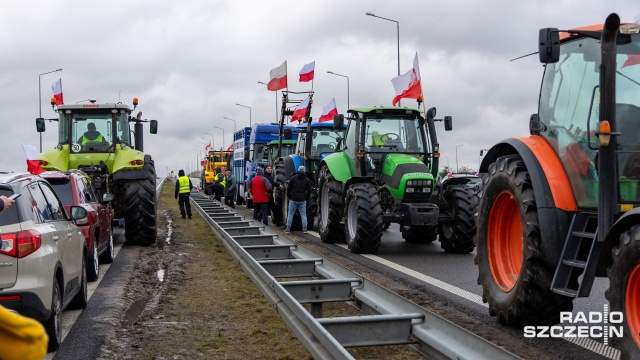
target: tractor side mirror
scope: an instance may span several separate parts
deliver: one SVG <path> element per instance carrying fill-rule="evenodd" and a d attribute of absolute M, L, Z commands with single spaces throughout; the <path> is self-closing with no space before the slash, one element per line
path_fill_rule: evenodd
<path fill-rule="evenodd" d="M 45 132 L 45 119 L 43 118 L 37 118 L 36 121 L 36 126 L 37 132 L 42 133 L 40 132 Z"/>
<path fill-rule="evenodd" d="M 335 114 L 334 117 L 333 130 L 340 130 L 343 128 L 344 120 L 344 115 L 342 114 Z"/>
<path fill-rule="evenodd" d="M 556 63 L 559 61 L 560 51 L 560 45 L 559 32 L 557 28 L 544 28 L 539 31 L 539 58 L 541 63 Z"/>
<path fill-rule="evenodd" d="M 445 115 L 444 120 L 445 131 L 451 131 L 452 129 L 452 117 L 450 116 L 446 116 Z"/>
<path fill-rule="evenodd" d="M 293 136 L 293 132 L 292 129 L 288 128 L 285 128 L 283 132 L 284 140 L 291 140 Z"/>
<path fill-rule="evenodd" d="M 158 121 L 156 120 L 150 120 L 150 133 L 153 134 L 157 134 L 158 126 Z"/>

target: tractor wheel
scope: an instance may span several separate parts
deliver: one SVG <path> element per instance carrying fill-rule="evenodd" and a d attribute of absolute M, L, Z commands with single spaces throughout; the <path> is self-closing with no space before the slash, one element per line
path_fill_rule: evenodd
<path fill-rule="evenodd" d="M 318 207 L 318 198 L 317 189 L 313 188 L 308 200 L 306 204 L 307 226 L 307 230 L 314 230 L 314 224 L 317 213 Z"/>
<path fill-rule="evenodd" d="M 402 226 L 401 229 L 403 239 L 408 243 L 422 244 L 426 244 L 434 242 L 438 238 L 438 234 L 439 230 L 438 226 Z"/>
<path fill-rule="evenodd" d="M 318 206 L 320 210 L 320 214 L 318 222 L 320 237 L 323 242 L 328 243 L 344 242 L 345 237 L 344 226 L 341 222 L 342 218 L 342 184 L 338 181 L 334 179 L 329 169 L 323 165 L 319 175 L 319 190 Z"/>
<path fill-rule="evenodd" d="M 612 337 L 613 341 L 617 343 L 621 352 L 621 359 L 637 359 L 640 355 L 640 226 L 634 226 L 620 236 L 619 245 L 612 250 L 613 264 L 608 270 L 608 275 L 610 282 L 610 287 L 605 294 L 611 306 L 611 312 L 624 312 L 623 327 L 624 337 Z"/>
<path fill-rule="evenodd" d="M 155 243 L 157 234 L 156 219 L 157 210 L 155 180 L 156 179 L 154 166 L 150 156 L 145 156 L 144 172 L 146 177 L 141 179 L 127 181 L 125 185 L 125 208 L 124 212 L 125 224 L 125 232 L 126 242 L 132 244 L 138 244 L 147 246 Z"/>
<path fill-rule="evenodd" d="M 283 223 L 285 223 L 287 219 L 287 212 L 286 191 L 286 183 L 288 179 L 286 175 L 284 164 L 281 159 L 275 166 L 275 178 L 276 188 L 274 192 L 274 201 L 275 207 L 274 212 L 279 213 Z"/>
<path fill-rule="evenodd" d="M 476 232 L 476 225 L 474 220 L 474 216 L 478 207 L 478 198 L 475 192 L 464 185 L 451 185 L 444 190 L 439 207 L 440 213 L 450 216 L 453 220 L 439 225 L 439 236 L 442 249 L 446 252 L 451 253 L 468 253 L 474 250 L 475 245 L 474 240 Z"/>
<path fill-rule="evenodd" d="M 560 311 L 572 311 L 572 298 L 559 295 L 550 290 L 556 264 L 547 262 L 541 248 L 540 224 L 530 176 L 522 159 L 517 155 L 499 157 L 489 168 L 487 176 L 484 180 L 484 191 L 478 210 L 477 252 L 475 260 L 479 270 L 478 283 L 483 287 L 483 301 L 488 302 L 490 316 L 497 316 L 500 323 L 519 326 L 541 324 L 558 324 Z"/>
<path fill-rule="evenodd" d="M 348 247 L 352 253 L 376 253 L 381 243 L 382 230 L 384 223 L 382 218 L 383 212 L 380 203 L 381 201 L 379 193 L 375 185 L 370 182 L 352 184 L 346 192 L 345 203 L 346 212 L 345 217 L 345 233 Z"/>

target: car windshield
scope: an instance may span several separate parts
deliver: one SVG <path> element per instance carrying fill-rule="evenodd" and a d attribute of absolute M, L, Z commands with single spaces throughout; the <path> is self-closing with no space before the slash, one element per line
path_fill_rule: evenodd
<path fill-rule="evenodd" d="M 366 126 L 365 144 L 368 151 L 383 152 L 424 153 L 424 145 L 422 139 L 418 118 L 378 116 L 367 116 L 364 126 Z"/>
<path fill-rule="evenodd" d="M 53 189 L 58 196 L 61 201 L 64 205 L 72 205 L 73 203 L 72 188 L 69 179 L 47 179 L 51 185 Z"/>

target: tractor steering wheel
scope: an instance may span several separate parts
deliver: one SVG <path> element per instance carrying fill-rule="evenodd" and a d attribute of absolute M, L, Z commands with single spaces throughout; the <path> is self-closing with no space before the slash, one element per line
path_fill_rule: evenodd
<path fill-rule="evenodd" d="M 386 133 L 381 136 L 380 138 L 382 141 L 393 140 L 399 140 L 400 138 L 398 134 L 389 132 L 391 133 Z M 391 135 L 395 136 L 395 138 L 390 138 L 390 134 Z"/>

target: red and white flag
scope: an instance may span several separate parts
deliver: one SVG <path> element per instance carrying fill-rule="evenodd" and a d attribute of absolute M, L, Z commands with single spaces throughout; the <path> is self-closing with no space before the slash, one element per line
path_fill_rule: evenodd
<path fill-rule="evenodd" d="M 205 150 L 209 150 L 207 149 L 211 148 L 211 142 L 210 142 L 205 146 Z"/>
<path fill-rule="evenodd" d="M 23 150 L 25 154 L 27 159 L 27 163 L 28 171 L 34 175 L 38 175 L 46 171 L 40 166 L 40 162 L 36 148 L 32 145 L 23 145 Z"/>
<path fill-rule="evenodd" d="M 300 82 L 308 82 L 313 80 L 314 78 L 315 61 L 312 62 L 304 65 L 302 69 L 299 74 L 300 78 L 299 79 Z"/>
<path fill-rule="evenodd" d="M 321 115 L 319 119 L 319 122 L 333 121 L 334 115 L 338 114 L 338 111 L 335 103 L 335 99 L 333 97 L 328 104 L 324 106 L 323 105 L 323 110 Z"/>
<path fill-rule="evenodd" d="M 63 99 L 63 95 L 62 88 L 61 79 L 58 79 L 57 81 L 53 83 L 52 88 L 55 100 L 56 100 L 56 105 L 60 105 L 64 104 Z"/>
<path fill-rule="evenodd" d="M 232 151 L 233 149 L 233 142 L 227 149 L 227 151 Z"/>
<path fill-rule="evenodd" d="M 422 95 L 420 71 L 419 69 L 417 53 L 416 53 L 413 64 L 413 68 L 405 74 L 395 77 L 391 80 L 396 92 L 396 95 L 393 99 L 392 104 L 395 106 L 401 98 L 418 99 Z"/>
<path fill-rule="evenodd" d="M 622 68 L 626 67 L 627 66 L 636 65 L 640 64 L 640 55 L 638 54 L 629 54 L 627 58 L 627 59 L 622 66 Z M 640 24 L 640 14 L 638 14 L 634 19 L 633 23 L 638 24 Z"/>
<path fill-rule="evenodd" d="M 303 120 L 305 117 L 309 103 L 310 97 L 309 99 L 309 95 L 305 100 L 298 104 L 298 105 L 295 109 L 292 116 L 291 121 L 299 120 Z"/>
<path fill-rule="evenodd" d="M 286 88 L 288 87 L 287 82 L 287 63 L 285 60 L 284 63 L 280 66 L 271 70 L 270 71 L 270 80 L 267 85 L 267 89 L 271 91 L 275 91 Z"/>

